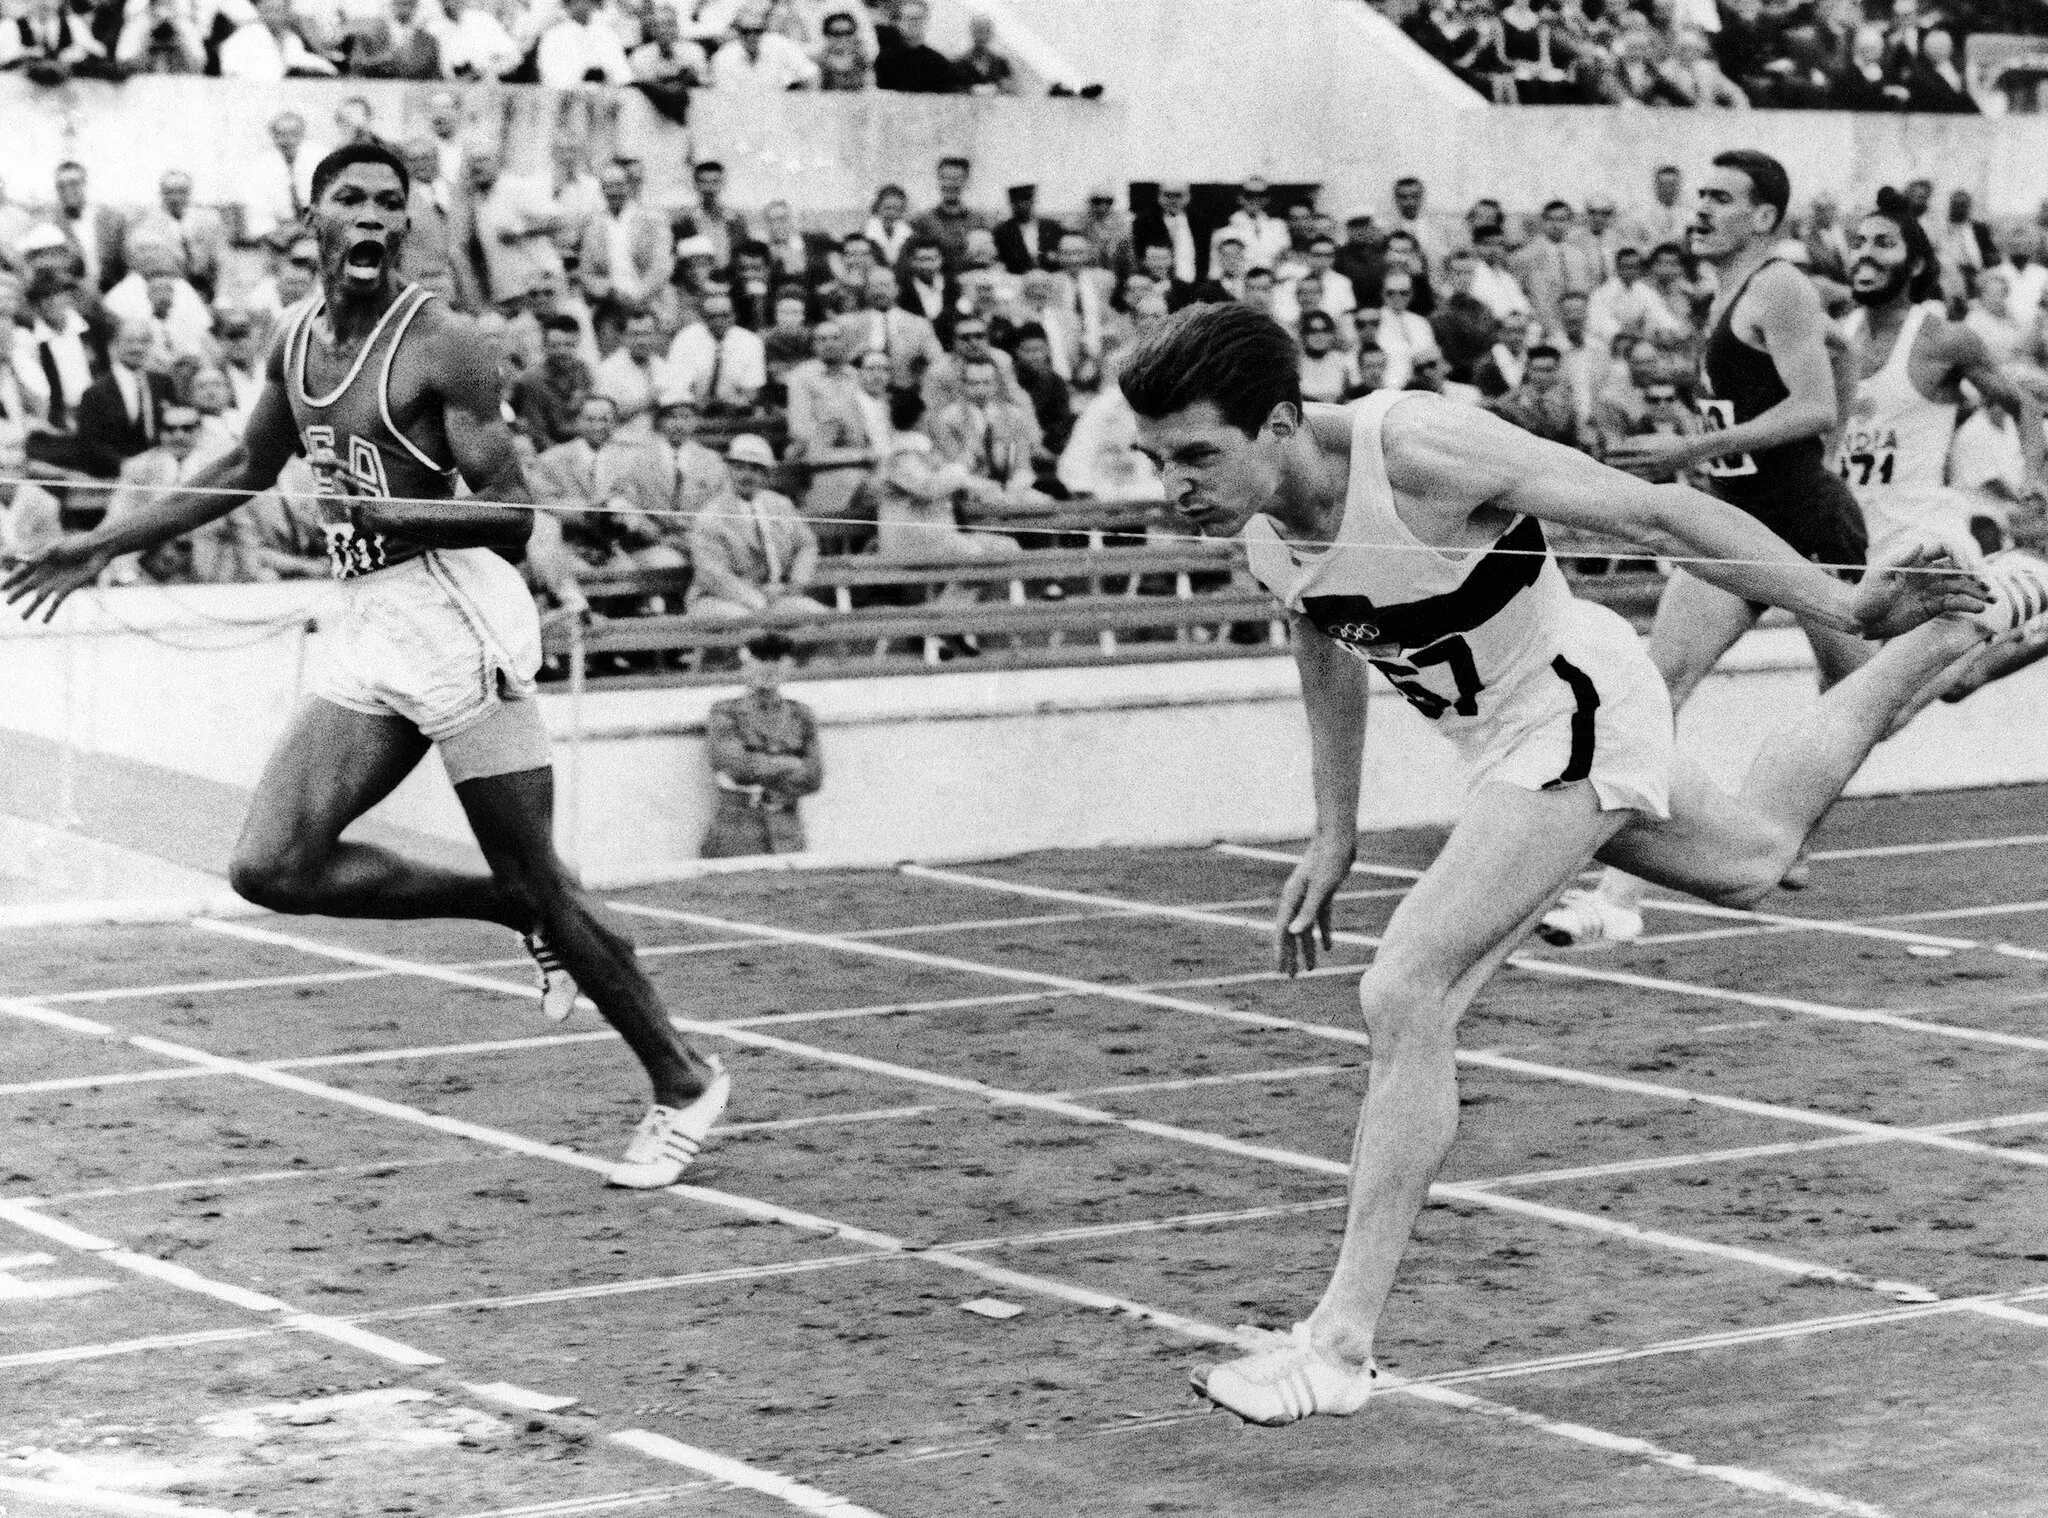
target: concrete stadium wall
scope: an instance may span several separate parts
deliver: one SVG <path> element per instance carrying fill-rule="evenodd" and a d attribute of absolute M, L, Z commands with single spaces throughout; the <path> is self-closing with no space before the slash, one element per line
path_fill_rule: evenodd
<path fill-rule="evenodd" d="M 820 715 L 826 788 L 805 806 L 815 861 L 871 865 L 1108 844 L 1179 845 L 1303 836 L 1311 823 L 1307 735 L 1291 660 L 1275 659 L 801 683 L 793 690 Z M 118 590 L 76 600 L 59 618 L 60 637 L 0 619 L 0 765 L 12 730 L 248 789 L 303 691 L 319 639 L 302 631 L 329 591 L 304 585 Z M 689 873 L 715 798 L 704 757 L 702 718 L 721 689 L 661 689 L 542 698 L 556 745 L 560 846 L 594 884 L 613 886 Z M 2048 781 L 2048 747 L 2038 741 L 2038 714 L 2048 700 L 2048 664 L 1953 707 L 1937 707 L 1871 759 L 1854 787 L 1861 794 Z M 1723 784 L 1735 783 L 1767 735 L 1785 730 L 1814 699 L 1810 665 L 1797 633 L 1755 633 L 1698 696 L 1683 722 L 1686 746 Z M 1369 829 L 1449 821 L 1462 791 L 1447 745 L 1396 696 L 1378 686 L 1369 730 L 1361 826 Z M 372 815 L 416 833 L 467 843 L 464 821 L 438 765 L 429 761 Z M 110 840 L 147 851 L 148 838 Z"/>
<path fill-rule="evenodd" d="M 940 154 L 961 151 L 976 160 L 976 198 L 999 211 L 1004 184 L 1034 180 L 1049 211 L 1078 210 L 1092 184 L 1171 178 L 1233 182 L 1250 174 L 1323 184 L 1329 208 L 1382 207 L 1396 175 L 1423 174 L 1439 210 L 1455 213 L 1483 194 L 1528 211 L 1555 194 L 1579 199 L 1596 187 L 1641 197 L 1657 164 L 1699 165 L 1726 146 L 1758 145 L 1786 160 L 1801 200 L 1824 187 L 1849 203 L 1916 174 L 1971 191 L 1991 214 L 2029 213 L 2048 191 L 2048 115 L 2009 118 L 1488 107 L 1358 0 L 1146 0 L 1002 0 L 1004 26 L 1034 37 L 1067 68 L 1105 83 L 1103 100 L 790 94 L 750 100 L 701 91 L 688 130 L 663 120 L 636 94 L 474 86 L 463 95 L 480 131 L 503 141 L 515 166 L 537 170 L 560 123 L 642 155 L 658 198 L 682 194 L 691 157 L 718 157 L 731 169 L 734 204 L 751 207 L 782 195 L 831 227 L 857 224 L 876 185 L 896 180 L 924 204 Z M 140 78 L 119 86 L 83 82 L 51 92 L 9 75 L 0 79 L 0 120 L 7 122 L 10 152 L 0 170 L 16 200 L 42 200 L 56 162 L 73 155 L 92 166 L 104 199 L 146 204 L 163 169 L 183 166 L 199 175 L 201 199 L 233 199 L 241 166 L 265 149 L 264 123 L 287 104 L 305 113 L 319 141 L 343 98 L 369 98 L 380 130 L 396 136 L 421 123 L 431 86 L 359 81 L 292 81 L 260 89 L 216 80 Z"/>

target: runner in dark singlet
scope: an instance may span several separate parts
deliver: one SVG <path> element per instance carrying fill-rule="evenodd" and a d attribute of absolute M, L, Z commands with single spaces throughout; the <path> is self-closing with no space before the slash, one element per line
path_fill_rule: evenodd
<path fill-rule="evenodd" d="M 1825 466 L 1826 436 L 1840 424 L 1840 386 L 1830 345 L 1836 338 L 1817 292 L 1804 274 L 1774 253 L 1790 197 L 1789 177 L 1776 160 L 1756 151 L 1722 153 L 1700 187 L 1691 250 L 1717 270 L 1720 291 L 1703 355 L 1698 436 L 1627 438 L 1610 453 L 1610 462 L 1653 480 L 1696 468 L 1717 496 L 1752 516 L 1809 560 L 1830 566 L 1862 566 L 1867 545 L 1860 510 L 1849 488 Z M 1680 568 L 1668 580 L 1653 625 L 1649 648 L 1678 708 L 1765 610 Z M 1643 884 L 1610 869 L 1597 891 L 1568 890 L 1538 930 L 1555 945 L 1630 940 L 1640 935 Z M 1867 661 L 1871 646 L 1809 619 L 1801 619 L 1824 691 Z"/>
<path fill-rule="evenodd" d="M 266 364 L 266 382 L 239 446 L 178 491 L 112 525 L 69 537 L 14 567 L 3 584 L 8 601 L 47 615 L 119 556 L 149 549 L 223 516 L 272 485 L 294 452 L 313 466 L 340 600 L 337 616 L 323 617 L 321 669 L 313 692 L 265 769 L 230 870 L 236 891 L 273 911 L 364 918 L 465 918 L 499 923 L 525 935 L 541 973 L 543 1011 L 568 1016 L 580 985 L 641 1060 L 654 1086 L 654 1105 L 609 1176 L 615 1185 L 653 1188 L 675 1182 L 727 1102 L 728 1077 L 682 1042 L 627 940 L 608 927 L 554 850 L 552 746 L 533 699 L 540 638 L 533 602 L 511 562 L 532 531 L 524 480 L 499 408 L 495 352 L 472 324 L 396 274 L 408 230 L 409 172 L 394 152 L 374 143 L 339 148 L 316 167 L 307 224 L 320 243 L 322 293 L 298 312 Z M 404 779 L 435 746 L 488 865 L 489 873 L 432 867 L 341 835 Z"/>

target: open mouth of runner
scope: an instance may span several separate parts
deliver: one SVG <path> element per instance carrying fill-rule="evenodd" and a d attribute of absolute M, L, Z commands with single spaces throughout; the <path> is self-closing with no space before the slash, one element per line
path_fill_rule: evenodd
<path fill-rule="evenodd" d="M 1851 287 L 1854 291 L 1865 292 L 1882 288 L 1891 281 L 1893 271 L 1872 261 L 1864 260 L 1857 263 L 1851 271 Z"/>
<path fill-rule="evenodd" d="M 387 248 L 382 238 L 360 238 L 350 244 L 345 253 L 342 268 L 345 279 L 352 283 L 373 284 L 381 278 L 387 259 Z"/>

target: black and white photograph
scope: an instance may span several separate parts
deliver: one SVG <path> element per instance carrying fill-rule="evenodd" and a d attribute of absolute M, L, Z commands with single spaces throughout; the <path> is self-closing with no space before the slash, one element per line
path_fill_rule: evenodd
<path fill-rule="evenodd" d="M 2048 18 L 2039 0 L 0 0 L 0 1518 L 1147 1518 L 2025 1518 L 2048 1513 Z"/>

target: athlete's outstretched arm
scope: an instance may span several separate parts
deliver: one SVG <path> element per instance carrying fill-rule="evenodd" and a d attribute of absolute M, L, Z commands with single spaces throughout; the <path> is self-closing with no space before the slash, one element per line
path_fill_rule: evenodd
<path fill-rule="evenodd" d="M 1788 265 L 1772 264 L 1759 271 L 1740 301 L 1756 314 L 1764 346 L 1788 392 L 1786 398 L 1745 423 L 1688 437 L 1647 437 L 1619 440 L 1608 455 L 1620 466 L 1668 472 L 1720 457 L 1755 452 L 1826 434 L 1839 424 L 1837 379 L 1829 342 L 1830 324 L 1819 296 L 1809 280 Z"/>
<path fill-rule="evenodd" d="M 430 383 L 442 402 L 445 429 L 456 470 L 474 494 L 474 498 L 432 503 L 362 502 L 357 518 L 361 527 L 432 547 L 494 546 L 513 548 L 525 544 L 533 529 L 533 512 L 524 505 L 531 499 L 509 428 L 502 417 L 496 354 L 469 320 L 436 312 L 435 324 L 426 335 Z"/>
<path fill-rule="evenodd" d="M 1298 614 L 1292 619 L 1293 651 L 1300 677 L 1311 740 L 1315 827 L 1308 854 L 1286 882 L 1274 919 L 1279 970 L 1291 976 L 1305 959 L 1307 968 L 1315 968 L 1317 930 L 1325 948 L 1330 947 L 1333 898 L 1348 877 L 1355 856 L 1367 701 L 1366 666 Z"/>
<path fill-rule="evenodd" d="M 1715 498 L 1683 486 L 1649 484 L 1476 409 L 1416 400 L 1391 411 L 1383 437 L 1390 480 L 1404 497 L 1442 503 L 1425 539 L 1449 545 L 1460 536 L 1456 513 L 1524 514 L 1638 543 L 1661 557 L 1682 559 L 1687 572 L 1750 601 L 1775 605 L 1842 631 L 1874 638 L 1891 637 L 1939 614 L 1980 610 L 1988 603 L 1984 584 L 1964 571 L 1871 574 L 1854 588 L 1809 563 L 1753 517 Z M 1894 570 L 1909 562 L 1904 554 L 1886 562 Z M 1931 555 L 1910 558 L 1914 569 L 1933 560 Z"/>
<path fill-rule="evenodd" d="M 144 552 L 231 513 L 255 494 L 269 488 L 297 447 L 297 435 L 283 388 L 281 359 L 273 352 L 263 388 L 240 443 L 232 451 L 199 470 L 181 490 L 161 492 L 138 511 L 87 532 L 68 535 L 13 566 L 0 586 L 9 605 L 18 605 L 25 620 L 40 613 L 46 622 L 74 591 L 95 582 L 112 561 L 127 554 Z"/>

